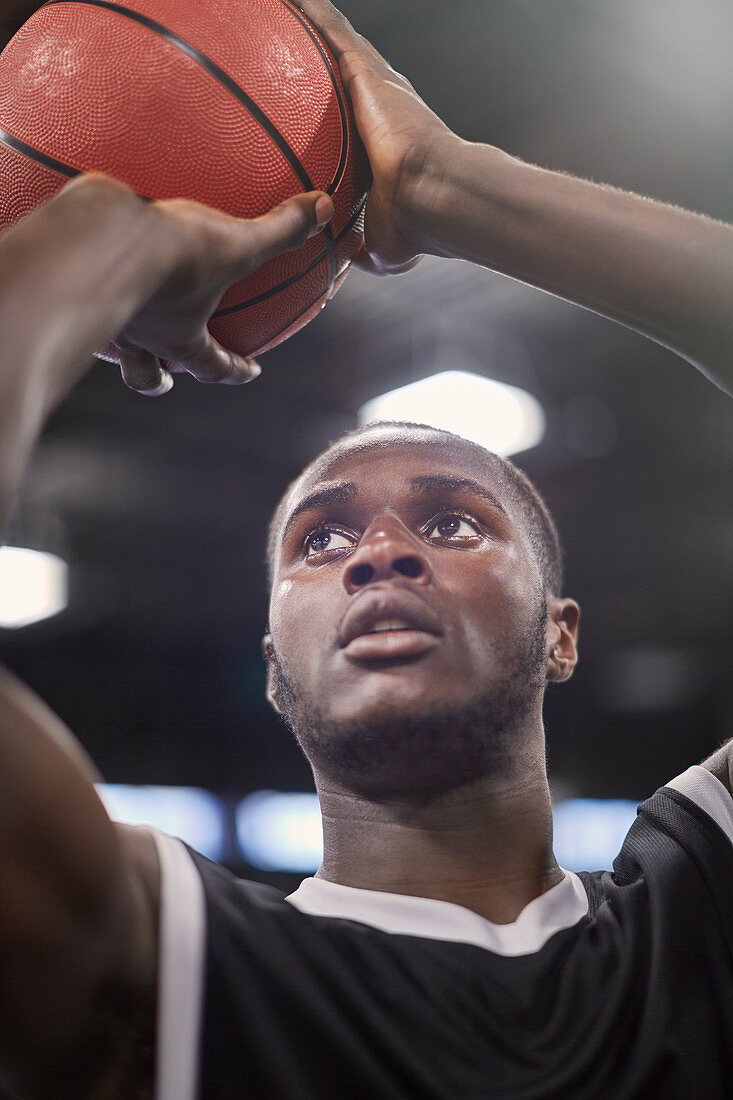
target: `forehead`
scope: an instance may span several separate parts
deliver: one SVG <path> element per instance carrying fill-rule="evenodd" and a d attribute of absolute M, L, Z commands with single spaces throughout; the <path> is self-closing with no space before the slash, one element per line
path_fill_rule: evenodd
<path fill-rule="evenodd" d="M 389 504 L 392 493 L 397 493 L 417 474 L 440 474 L 470 479 L 490 490 L 509 512 L 513 511 L 499 460 L 496 456 L 469 441 L 424 429 L 398 429 L 390 428 L 377 428 L 359 436 L 352 437 L 336 444 L 312 463 L 294 484 L 287 496 L 283 510 L 285 519 L 302 499 L 321 487 L 348 480 L 380 492 L 385 496 L 384 504 Z"/>

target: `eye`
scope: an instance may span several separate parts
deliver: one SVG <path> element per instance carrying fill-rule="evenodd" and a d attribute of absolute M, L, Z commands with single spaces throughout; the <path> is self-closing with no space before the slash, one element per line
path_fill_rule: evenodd
<path fill-rule="evenodd" d="M 305 552 L 307 558 L 329 551 L 352 548 L 355 542 L 355 537 L 331 527 L 323 526 L 311 532 L 305 540 Z"/>
<path fill-rule="evenodd" d="M 429 541 L 450 540 L 457 540 L 477 539 L 481 537 L 481 531 L 477 522 L 464 516 L 459 513 L 446 511 L 439 516 L 434 518 L 423 529 L 423 534 Z"/>

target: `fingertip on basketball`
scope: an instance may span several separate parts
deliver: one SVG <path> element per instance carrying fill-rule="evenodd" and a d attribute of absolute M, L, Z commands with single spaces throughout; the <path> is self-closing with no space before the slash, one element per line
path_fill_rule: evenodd
<path fill-rule="evenodd" d="M 246 358 L 245 361 L 248 373 L 248 377 L 243 380 L 246 382 L 251 382 L 258 378 L 262 373 L 262 367 L 257 360 L 250 358 Z"/>
<path fill-rule="evenodd" d="M 333 201 L 330 196 L 324 193 L 316 200 L 315 210 L 317 225 L 320 230 L 330 221 L 334 214 L 335 207 Z"/>
<path fill-rule="evenodd" d="M 127 382 L 128 387 L 138 392 L 147 397 L 159 397 L 164 395 L 172 390 L 174 383 L 172 375 L 167 370 L 161 370 L 159 382 L 150 388 L 143 388 L 143 386 L 131 384 Z"/>

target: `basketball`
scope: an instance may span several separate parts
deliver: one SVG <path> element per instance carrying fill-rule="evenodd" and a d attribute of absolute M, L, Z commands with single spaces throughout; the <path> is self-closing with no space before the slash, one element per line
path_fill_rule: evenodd
<path fill-rule="evenodd" d="M 342 283 L 361 242 L 369 170 L 335 60 L 324 40 L 293 2 L 275 0 L 50 0 L 26 22 L 0 55 L 0 229 L 16 222 L 79 173 L 96 170 L 114 177 L 149 199 L 189 198 L 238 217 L 257 217 L 299 191 L 322 190 L 332 196 L 336 212 L 327 226 L 297 250 L 272 259 L 225 294 L 209 324 L 212 335 L 226 347 L 245 356 L 261 353 L 284 341 L 314 318 Z"/>

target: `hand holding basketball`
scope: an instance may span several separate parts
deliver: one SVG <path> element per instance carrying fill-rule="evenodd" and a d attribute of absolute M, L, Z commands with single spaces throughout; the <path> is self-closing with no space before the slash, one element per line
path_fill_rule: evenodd
<path fill-rule="evenodd" d="M 168 391 L 173 385 L 172 373 L 188 372 L 200 381 L 238 385 L 256 378 L 260 369 L 253 360 L 221 347 L 206 326 L 224 292 L 236 281 L 246 277 L 270 259 L 297 248 L 321 230 L 333 214 L 333 201 L 321 191 L 292 197 L 257 219 L 236 219 L 189 200 L 170 200 L 153 203 L 155 248 L 170 256 L 167 276 L 144 307 L 129 322 L 114 342 L 125 382 L 130 387 L 155 397 Z M 87 177 L 67 188 L 97 185 L 100 177 Z M 111 200 L 115 190 L 126 190 L 123 186 L 107 180 Z"/>
<path fill-rule="evenodd" d="M 448 163 L 456 136 L 424 102 L 406 78 L 397 73 L 368 41 L 356 32 L 343 15 L 327 0 L 299 0 L 300 7 L 325 38 L 338 62 L 343 82 L 349 94 L 359 132 L 370 163 L 373 179 L 366 207 L 364 248 L 355 262 L 377 274 L 397 274 L 414 266 L 425 248 L 420 229 L 423 213 L 433 206 L 433 195 L 441 180 L 442 166 Z"/>

